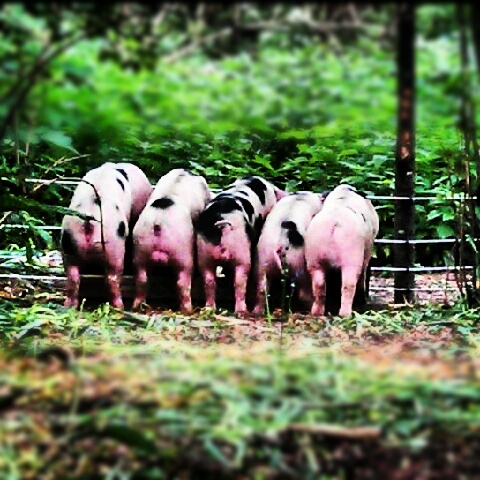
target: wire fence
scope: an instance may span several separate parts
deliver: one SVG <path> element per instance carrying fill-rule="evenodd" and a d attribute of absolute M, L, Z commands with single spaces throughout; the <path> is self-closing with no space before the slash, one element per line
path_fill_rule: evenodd
<path fill-rule="evenodd" d="M 404 267 L 384 265 L 386 266 L 372 266 L 370 271 L 382 274 L 387 274 L 396 272 L 429 273 L 472 272 L 475 266 L 454 266 L 450 265 L 432 266 L 415 265 Z M 412 197 L 404 196 L 366 195 L 367 198 L 373 201 L 385 201 L 390 202 L 394 201 L 433 202 L 452 202 L 476 200 L 476 197 L 468 197 L 462 194 L 454 194 L 444 197 L 434 196 L 426 196 Z M 374 244 L 383 245 L 395 244 L 428 245 L 439 244 L 452 245 L 460 241 L 456 238 L 404 239 L 376 238 Z M 0 279 L 16 279 L 44 281 L 61 280 L 66 278 L 58 274 L 62 269 L 51 269 L 51 274 L 30 274 L 12 273 L 0 274 Z M 61 225 L 38 225 L 34 226 L 8 223 L 0 224 L 0 230 L 35 229 L 40 231 L 55 232 L 61 231 Z M 27 178 L 25 182 L 40 185 L 53 185 L 76 186 L 79 182 L 80 178 L 44 179 Z M 413 292 L 454 290 L 454 287 L 423 287 L 413 287 Z M 0 253 L 0 260 L 10 260 L 21 263 L 22 256 L 9 253 Z M 404 291 L 408 289 L 390 286 L 371 286 L 369 290 L 377 290 Z M 96 278 L 100 275 L 85 275 L 84 278 Z"/>

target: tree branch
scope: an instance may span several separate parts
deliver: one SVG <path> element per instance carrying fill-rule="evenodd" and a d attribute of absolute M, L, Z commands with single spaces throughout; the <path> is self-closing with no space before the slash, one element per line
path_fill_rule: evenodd
<path fill-rule="evenodd" d="M 217 39 L 231 35 L 234 31 L 232 27 L 226 27 L 226 28 L 208 35 L 202 38 L 200 38 L 181 49 L 166 57 L 165 56 L 164 63 L 172 63 L 192 53 L 201 45 Z"/>
<path fill-rule="evenodd" d="M 83 33 L 72 38 L 49 53 L 42 58 L 41 54 L 25 78 L 26 83 L 20 91 L 15 93 L 16 99 L 10 107 L 4 119 L 0 125 L 0 139 L 3 139 L 7 128 L 13 117 L 14 113 L 22 104 L 35 84 L 37 78 L 55 58 L 59 56 L 64 51 L 87 36 Z M 17 88 L 16 86 L 9 91 L 0 101 L 5 101 L 7 97 L 13 93 Z"/>

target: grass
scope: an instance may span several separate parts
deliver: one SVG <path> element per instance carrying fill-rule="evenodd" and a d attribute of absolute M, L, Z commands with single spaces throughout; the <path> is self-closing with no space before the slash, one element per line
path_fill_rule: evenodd
<path fill-rule="evenodd" d="M 480 387 L 478 379 L 480 339 L 479 311 L 456 305 L 449 309 L 436 306 L 356 313 L 348 320 L 333 316 L 325 321 L 305 315 L 271 312 L 269 320 L 238 319 L 228 313 L 200 310 L 189 318 L 172 311 L 155 310 L 147 315 L 116 311 L 107 304 L 78 311 L 64 308 L 49 292 L 30 291 L 31 298 L 11 299 L 6 291 L 0 309 L 1 346 L 0 361 L 0 404 L 4 417 L 0 427 L 0 475 L 5 478 L 343 478 L 350 473 L 361 479 L 375 472 L 407 479 L 412 470 L 419 475 L 426 469 L 443 474 L 450 468 L 468 477 L 470 466 L 480 451 L 476 438 L 480 424 Z M 378 454 L 385 460 L 378 465 Z"/>

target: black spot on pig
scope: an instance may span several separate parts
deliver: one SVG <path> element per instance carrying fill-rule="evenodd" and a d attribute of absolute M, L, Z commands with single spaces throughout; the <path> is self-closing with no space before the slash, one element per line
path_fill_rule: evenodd
<path fill-rule="evenodd" d="M 300 247 L 304 245 L 304 237 L 298 232 L 296 224 L 292 221 L 284 221 L 281 223 L 281 227 L 287 230 L 287 236 L 290 244 L 295 247 Z"/>
<path fill-rule="evenodd" d="M 260 236 L 264 223 L 264 219 L 260 214 L 255 220 L 254 224 L 253 229 L 246 229 L 247 235 L 249 236 L 252 246 L 252 247 L 256 245 Z"/>
<path fill-rule="evenodd" d="M 157 199 L 152 202 L 151 207 L 161 209 L 165 209 L 171 206 L 175 203 L 171 198 L 166 197 L 162 197 Z"/>
<path fill-rule="evenodd" d="M 63 253 L 67 255 L 75 255 L 77 252 L 77 246 L 73 236 L 70 230 L 65 230 L 62 232 L 61 241 L 61 245 Z"/>
<path fill-rule="evenodd" d="M 356 214 L 357 213 L 356 210 L 355 210 L 350 206 L 347 205 L 346 208 L 350 209 L 352 212 Z"/>
<path fill-rule="evenodd" d="M 95 196 L 94 201 L 93 200 L 94 205 L 100 206 L 100 198 L 97 196 Z"/>
<path fill-rule="evenodd" d="M 122 174 L 127 181 L 129 180 L 128 174 L 126 172 L 123 168 L 116 168 L 117 171 Z"/>
<path fill-rule="evenodd" d="M 220 194 L 201 212 L 198 218 L 196 226 L 197 233 L 203 236 L 206 240 L 215 245 L 220 244 L 222 232 L 215 224 L 219 221 L 224 219 L 223 215 L 231 213 L 235 211 L 242 211 L 242 207 L 232 195 L 228 194 Z"/>
<path fill-rule="evenodd" d="M 254 177 L 246 177 L 245 180 L 247 180 L 246 184 L 258 197 L 259 198 L 262 205 L 265 205 L 265 199 L 266 201 L 265 193 L 267 189 L 266 185 L 263 181 L 258 178 Z"/>
<path fill-rule="evenodd" d="M 253 215 L 254 215 L 254 208 L 251 203 L 248 199 L 242 197 L 238 197 L 238 198 L 242 205 L 244 211 L 248 217 L 250 223 L 251 223 Z"/>
<path fill-rule="evenodd" d="M 322 200 L 325 200 L 332 191 L 333 190 L 326 190 L 321 193 Z"/>
<path fill-rule="evenodd" d="M 126 226 L 124 221 L 121 221 L 119 224 L 117 231 L 117 235 L 121 238 L 125 238 L 126 234 Z"/>
<path fill-rule="evenodd" d="M 182 173 L 181 171 L 178 176 L 179 178 L 181 177 L 185 177 L 187 175 L 192 177 L 196 177 L 198 175 L 195 175 L 192 171 L 187 168 L 184 168 Z"/>
<path fill-rule="evenodd" d="M 125 186 L 123 182 L 120 178 L 116 178 L 117 181 L 121 187 L 124 192 L 125 190 Z"/>

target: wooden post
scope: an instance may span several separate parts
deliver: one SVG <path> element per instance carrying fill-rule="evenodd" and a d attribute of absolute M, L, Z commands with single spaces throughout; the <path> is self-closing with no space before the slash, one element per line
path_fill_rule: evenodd
<path fill-rule="evenodd" d="M 397 16 L 397 92 L 398 96 L 397 117 L 397 140 L 395 156 L 395 197 L 408 197 L 408 200 L 395 200 L 394 221 L 395 239 L 404 240 L 410 240 L 414 238 L 415 228 L 414 202 L 415 162 L 415 40 L 415 6 L 409 3 L 402 3 L 398 5 Z M 408 243 L 394 243 L 394 267 L 406 268 L 406 271 L 396 271 L 394 278 L 394 303 L 413 302 L 415 281 L 414 272 L 408 269 L 413 266 L 414 258 L 414 244 Z"/>

